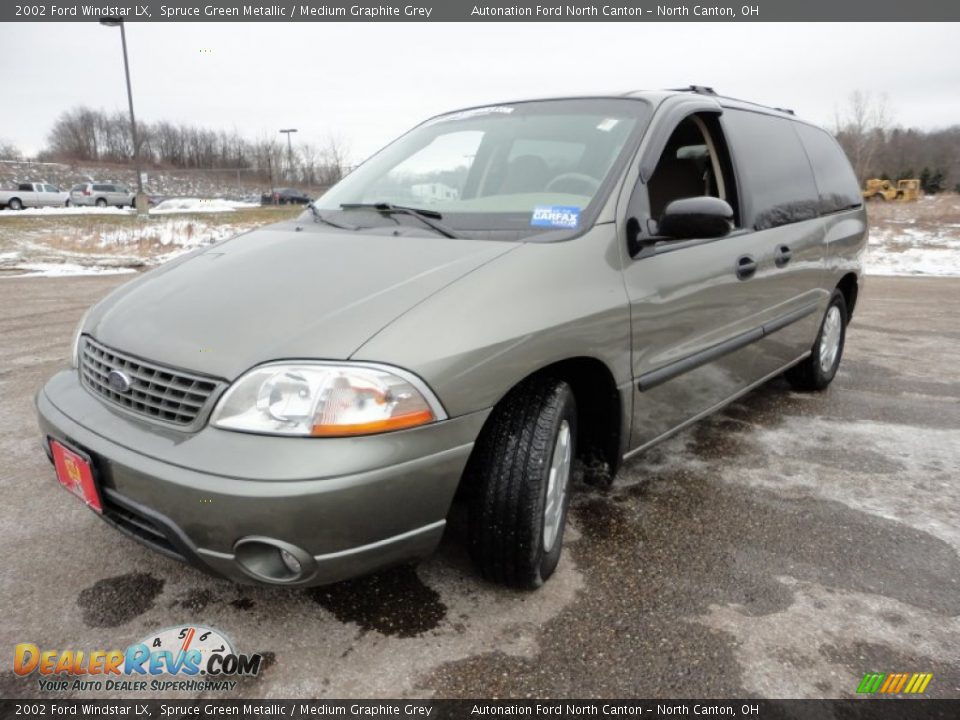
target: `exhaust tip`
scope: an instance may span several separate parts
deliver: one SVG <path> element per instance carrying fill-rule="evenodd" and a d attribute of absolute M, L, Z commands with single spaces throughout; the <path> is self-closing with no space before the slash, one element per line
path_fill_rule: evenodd
<path fill-rule="evenodd" d="M 297 583 L 305 580 L 314 574 L 316 567 L 315 559 L 305 550 L 289 543 L 271 538 L 258 536 L 248 536 L 237 541 L 234 546 L 235 561 L 245 573 L 262 582 L 277 584 Z"/>

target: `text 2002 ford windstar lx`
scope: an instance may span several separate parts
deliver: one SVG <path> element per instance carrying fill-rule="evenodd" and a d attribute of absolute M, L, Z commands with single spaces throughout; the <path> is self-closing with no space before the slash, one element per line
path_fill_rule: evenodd
<path fill-rule="evenodd" d="M 435 549 L 456 492 L 467 501 L 469 550 L 485 576 L 513 586 L 536 587 L 553 573 L 560 555 L 573 463 L 580 460 L 588 476 L 612 477 L 621 461 L 782 372 L 800 390 L 822 390 L 836 375 L 860 283 L 867 228 L 858 183 L 833 137 L 786 112 L 718 96 L 706 87 L 686 90 L 532 101 L 469 109 L 432 118 L 388 146 L 320 198 L 296 221 L 277 224 L 189 254 L 120 287 L 90 310 L 77 331 L 72 368 L 52 377 L 37 397 L 42 433 L 59 478 L 113 525 L 160 551 L 231 579 L 298 586 L 332 582 L 421 557 Z"/>

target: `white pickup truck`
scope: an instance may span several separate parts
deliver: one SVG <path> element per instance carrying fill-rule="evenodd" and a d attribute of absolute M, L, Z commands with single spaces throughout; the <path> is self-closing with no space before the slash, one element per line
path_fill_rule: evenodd
<path fill-rule="evenodd" d="M 61 191 L 59 187 L 45 183 L 20 183 L 13 189 L 0 189 L 0 208 L 8 208 L 14 210 L 19 210 L 27 207 L 66 206 L 70 204 L 69 192 Z"/>

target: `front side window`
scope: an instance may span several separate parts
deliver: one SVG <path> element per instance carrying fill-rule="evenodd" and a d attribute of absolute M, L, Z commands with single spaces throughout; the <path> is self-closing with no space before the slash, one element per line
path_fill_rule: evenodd
<path fill-rule="evenodd" d="M 704 196 L 716 197 L 729 203 L 734 212 L 735 225 L 740 217 L 736 194 L 736 186 L 723 136 L 716 119 L 709 115 L 691 115 L 680 122 L 669 138 L 647 186 L 651 218 L 658 220 L 670 201 L 686 198 Z"/>
<path fill-rule="evenodd" d="M 315 202 L 318 213 L 349 226 L 377 227 L 402 221 L 400 214 L 381 219 L 367 208 L 374 204 L 390 204 L 426 210 L 460 235 L 475 237 L 522 237 L 550 230 L 577 230 L 588 226 L 591 211 L 598 210 L 612 183 L 613 170 L 626 162 L 626 152 L 646 125 L 651 110 L 645 101 L 634 99 L 585 99 L 530 102 L 480 108 L 444 115 L 424 123 L 381 151 Z"/>

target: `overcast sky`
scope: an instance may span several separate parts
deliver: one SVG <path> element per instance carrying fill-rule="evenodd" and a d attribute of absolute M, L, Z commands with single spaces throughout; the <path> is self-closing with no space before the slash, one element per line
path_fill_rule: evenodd
<path fill-rule="evenodd" d="M 298 127 L 296 140 L 321 142 L 330 134 L 341 137 L 355 163 L 424 118 L 457 107 L 531 97 L 705 84 L 731 96 L 794 109 L 799 115 L 827 125 L 853 89 L 887 94 L 894 118 L 900 125 L 933 128 L 960 123 L 960 60 L 957 24 L 557 23 L 526 24 L 240 23 L 132 23 L 127 28 L 136 113 L 140 119 L 194 123 L 216 129 L 235 128 L 251 138 L 286 127 Z M 39 150 L 56 115 L 76 105 L 127 111 L 119 31 L 90 23 L 0 24 L 0 68 L 5 79 L 0 94 L 0 140 L 12 141 L 29 155 Z"/>

